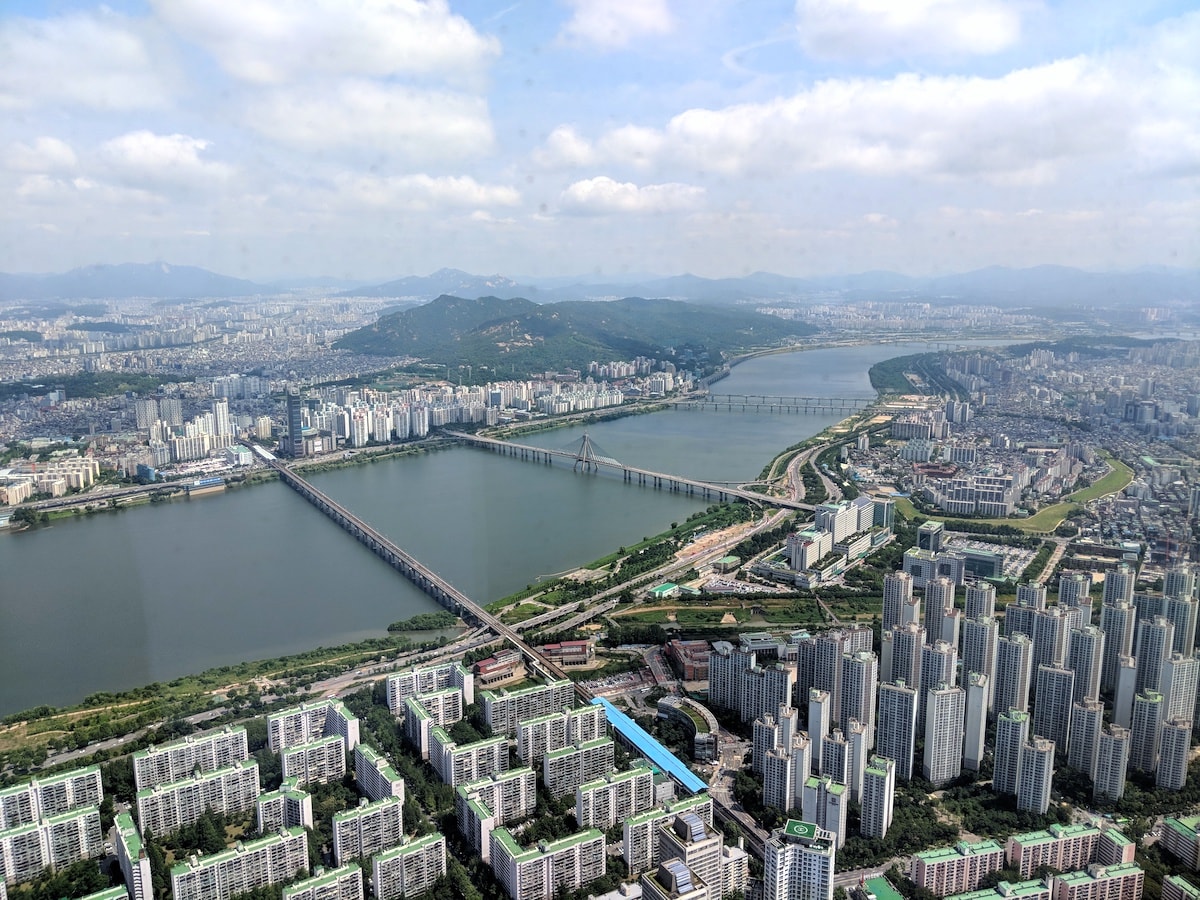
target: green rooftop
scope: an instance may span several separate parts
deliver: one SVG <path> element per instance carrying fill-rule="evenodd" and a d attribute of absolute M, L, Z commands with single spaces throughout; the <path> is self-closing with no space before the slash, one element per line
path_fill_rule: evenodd
<path fill-rule="evenodd" d="M 922 860 L 926 865 L 950 860 L 963 856 L 971 856 L 997 852 L 1003 853 L 1003 848 L 993 840 L 989 839 L 971 843 L 963 840 L 953 846 L 932 849 L 915 854 L 913 858 Z"/>
<path fill-rule="evenodd" d="M 1075 825 L 1065 826 L 1056 824 L 1047 829 L 1014 835 L 1009 839 L 1025 847 L 1036 846 L 1043 843 L 1100 834 L 1100 829 L 1094 826 L 1084 825 Z"/>
<path fill-rule="evenodd" d="M 306 890 L 337 884 L 340 879 L 355 872 L 361 872 L 361 868 L 356 864 L 350 863 L 339 868 L 327 871 L 319 875 L 300 881 L 293 885 L 283 889 L 283 900 L 287 900 L 296 894 Z"/>
<path fill-rule="evenodd" d="M 439 832 L 435 832 L 413 839 L 401 845 L 389 849 L 372 857 L 372 860 L 387 861 L 397 857 L 406 856 L 424 849 L 440 841 L 445 841 L 444 836 Z"/>
<path fill-rule="evenodd" d="M 1013 883 L 1002 881 L 995 888 L 978 890 L 948 897 L 944 900 L 1022 900 L 1028 898 L 1049 895 L 1049 886 L 1041 879 L 1026 881 Z"/>
<path fill-rule="evenodd" d="M 1189 898 L 1189 900 L 1200 900 L 1200 888 L 1198 888 L 1190 882 L 1178 875 L 1169 875 L 1164 878 L 1164 884 L 1169 882 L 1177 888 L 1185 898 Z"/>
<path fill-rule="evenodd" d="M 1110 866 L 1094 866 L 1089 870 L 1076 871 L 1057 876 L 1059 882 L 1068 885 L 1084 884 L 1089 882 L 1120 877 L 1144 871 L 1139 865 L 1131 862 Z M 1093 876 L 1092 870 L 1096 871 L 1097 876 Z"/>
<path fill-rule="evenodd" d="M 870 893 L 879 900 L 903 900 L 902 895 L 900 895 L 885 877 L 870 878 L 865 880 L 865 886 Z"/>
<path fill-rule="evenodd" d="M 233 859 L 240 855 L 277 843 L 286 838 L 303 837 L 307 831 L 301 826 L 293 826 L 278 833 L 242 843 L 232 848 L 210 855 L 198 857 L 194 867 L 190 861 L 186 860 L 173 866 L 171 870 L 173 876 L 177 874 L 183 875 L 195 868 L 203 868 L 226 860 Z"/>

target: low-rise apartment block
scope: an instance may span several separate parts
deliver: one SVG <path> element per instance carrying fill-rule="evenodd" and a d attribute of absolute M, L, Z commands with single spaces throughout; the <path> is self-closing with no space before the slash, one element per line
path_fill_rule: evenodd
<path fill-rule="evenodd" d="M 305 829 L 297 827 L 276 834 L 239 844 L 232 848 L 209 856 L 192 856 L 172 869 L 171 876 L 173 900 L 228 900 L 236 894 L 247 892 L 259 887 L 287 882 L 308 871 L 308 845 Z"/>
<path fill-rule="evenodd" d="M 346 774 L 346 751 L 344 739 L 339 735 L 334 734 L 311 743 L 288 747 L 281 751 L 283 778 L 295 778 L 300 786 L 315 783 L 327 783 L 341 779 Z"/>
<path fill-rule="evenodd" d="M 37 822 L 44 818 L 87 806 L 99 806 L 104 798 L 99 765 L 35 779 L 0 790 L 0 831 Z"/>
<path fill-rule="evenodd" d="M 428 694 L 449 688 L 457 688 L 462 692 L 464 705 L 470 705 L 475 702 L 474 676 L 470 669 L 458 663 L 445 664 L 418 668 L 390 675 L 386 683 L 388 705 L 393 714 L 399 716 L 404 712 L 404 700 L 423 694 Z"/>
<path fill-rule="evenodd" d="M 364 886 L 361 868 L 356 864 L 349 864 L 339 868 L 317 874 L 313 877 L 303 880 L 283 889 L 282 896 L 283 900 L 364 900 Z"/>
<path fill-rule="evenodd" d="M 1197 832 L 1197 828 L 1200 823 L 1200 814 L 1178 818 L 1168 817 L 1163 822 L 1160 840 L 1162 847 L 1178 859 L 1186 866 L 1193 870 L 1200 869 L 1200 836 Z"/>
<path fill-rule="evenodd" d="M 579 785 L 576 789 L 576 801 L 575 818 L 580 828 L 595 828 L 606 830 L 616 824 L 653 807 L 654 803 L 654 774 L 648 767 L 640 765 L 622 773 L 607 773 L 599 778 Z"/>
<path fill-rule="evenodd" d="M 443 835 L 436 832 L 413 840 L 372 857 L 372 884 L 376 900 L 397 900 L 418 895 L 431 889 L 438 878 L 446 873 L 446 843 Z"/>
<path fill-rule="evenodd" d="M 1136 863 L 1125 863 L 1114 866 L 1090 865 L 1086 870 L 1067 873 L 1053 877 L 1051 888 L 1052 900 L 1141 900 L 1145 872 Z"/>
<path fill-rule="evenodd" d="M 58 870 L 80 860 L 97 857 L 103 854 L 103 839 L 100 828 L 99 807 L 89 806 L 42 818 L 38 822 L 21 825 L 0 832 L 0 880 L 10 885 L 27 881 L 38 876 L 47 868 Z"/>
<path fill-rule="evenodd" d="M 115 817 L 116 839 L 114 847 L 128 893 L 129 900 L 152 900 L 153 894 L 152 874 L 148 855 L 142 843 L 141 837 L 129 813 L 124 811 Z"/>
<path fill-rule="evenodd" d="M 133 753 L 134 772 L 136 789 L 143 790 L 162 784 L 169 784 L 191 776 L 195 770 L 211 771 L 226 768 L 249 757 L 246 729 L 242 726 L 227 726 L 222 729 L 205 733 L 189 735 L 181 739 L 159 747 L 152 747 Z"/>
<path fill-rule="evenodd" d="M 559 797 L 572 793 L 576 786 L 596 779 L 612 770 L 615 763 L 615 754 L 613 741 L 607 737 L 548 752 L 543 758 L 543 783 L 552 796 Z"/>
<path fill-rule="evenodd" d="M 343 740 L 345 752 L 350 753 L 359 742 L 359 724 L 357 719 L 339 699 L 328 699 L 310 703 L 271 714 L 267 718 L 269 748 L 273 751 L 279 753 L 288 748 L 311 744 L 334 735 L 340 736 Z"/>
<path fill-rule="evenodd" d="M 166 835 L 198 821 L 207 810 L 223 815 L 239 812 L 253 808 L 260 791 L 258 763 L 251 761 L 236 763 L 232 766 L 211 772 L 198 772 L 190 777 L 168 784 L 163 784 L 137 792 L 136 800 L 139 826 L 143 834 L 149 831 L 157 836 Z"/>
<path fill-rule="evenodd" d="M 1168 875 L 1163 878 L 1161 900 L 1200 900 L 1200 889 L 1179 875 Z"/>
<path fill-rule="evenodd" d="M 506 828 L 495 828 L 491 836 L 491 867 L 512 900 L 551 900 L 562 890 L 575 891 L 606 873 L 605 845 L 603 832 L 590 830 L 552 842 L 542 842 L 528 849 L 521 848 Z"/>
<path fill-rule="evenodd" d="M 336 813 L 332 818 L 334 861 L 340 866 L 355 858 L 371 856 L 398 845 L 403 840 L 402 803 L 393 797 L 373 802 L 363 800 L 357 808 Z"/>
<path fill-rule="evenodd" d="M 571 681 L 565 679 L 515 690 L 483 691 L 480 695 L 486 722 L 494 733 L 512 736 L 516 734 L 518 723 L 571 707 L 574 700 L 574 687 Z"/>
<path fill-rule="evenodd" d="M 272 834 L 295 827 L 314 828 L 311 795 L 299 788 L 299 778 L 293 777 L 284 779 L 278 790 L 262 794 L 256 800 L 256 812 L 257 830 L 260 835 Z"/>
<path fill-rule="evenodd" d="M 1006 844 L 1006 854 L 1009 867 L 1018 869 L 1023 879 L 1031 879 L 1038 867 L 1047 866 L 1061 872 L 1080 870 L 1092 863 L 1108 865 L 1133 862 L 1135 845 L 1119 831 L 1112 829 L 1104 831 L 1094 826 L 1054 824 L 1049 829 L 1010 836 Z"/>
<path fill-rule="evenodd" d="M 495 773 L 507 771 L 509 756 L 507 738 L 500 736 L 460 746 L 453 741 L 444 729 L 436 727 L 431 731 L 430 746 L 430 763 L 444 782 L 455 788 Z"/>
<path fill-rule="evenodd" d="M 403 804 L 405 797 L 405 782 L 386 758 L 375 751 L 368 745 L 360 743 L 355 749 L 355 778 L 359 791 L 373 801 L 394 797 Z"/>
<path fill-rule="evenodd" d="M 945 900 L 1050 900 L 1051 892 L 1049 879 L 1034 879 L 1025 881 L 1013 883 L 1001 881 L 993 888 L 989 888 L 953 895 Z"/>
<path fill-rule="evenodd" d="M 547 752 L 605 736 L 607 732 L 607 719 L 604 708 L 595 704 L 579 708 L 570 708 L 519 722 L 517 726 L 517 750 L 519 758 L 527 765 L 535 765 Z"/>
<path fill-rule="evenodd" d="M 973 843 L 962 841 L 950 847 L 933 849 L 916 854 L 911 858 L 909 878 L 918 886 L 929 890 L 940 897 L 976 890 L 985 875 L 1004 868 L 1005 860 L 1004 849 L 993 840 L 984 840 Z"/>

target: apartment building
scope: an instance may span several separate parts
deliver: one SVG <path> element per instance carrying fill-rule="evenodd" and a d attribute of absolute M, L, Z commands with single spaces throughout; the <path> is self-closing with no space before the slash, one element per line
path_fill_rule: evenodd
<path fill-rule="evenodd" d="M 343 740 L 345 752 L 350 753 L 359 742 L 359 724 L 357 719 L 339 699 L 330 699 L 309 703 L 271 714 L 267 718 L 269 749 L 278 753 L 288 748 L 311 744 L 334 735 L 340 736 Z"/>
<path fill-rule="evenodd" d="M 116 839 L 114 846 L 127 890 L 129 900 L 152 900 L 153 894 L 152 876 L 149 857 L 142 843 L 141 837 L 129 813 L 121 812 L 115 818 Z"/>
<path fill-rule="evenodd" d="M 436 881 L 446 872 L 446 841 L 441 833 L 435 832 L 407 842 L 377 855 L 372 858 L 372 884 L 376 900 L 397 900 L 418 895 L 431 889 Z"/>
<path fill-rule="evenodd" d="M 536 718 L 571 707 L 574 700 L 574 687 L 571 681 L 563 679 L 516 690 L 482 691 L 480 695 L 486 722 L 495 734 L 515 736 L 519 722 Z"/>
<path fill-rule="evenodd" d="M 591 829 L 553 842 L 541 842 L 528 849 L 521 848 L 506 828 L 495 828 L 491 835 L 491 867 L 512 900 L 552 900 L 561 890 L 575 891 L 606 873 L 605 842 L 603 832 Z"/>
<path fill-rule="evenodd" d="M 238 844 L 234 847 L 210 856 L 192 856 L 172 869 L 171 875 L 173 900 L 228 900 L 235 895 L 261 887 L 291 881 L 299 872 L 308 873 L 308 851 L 307 834 L 303 828 L 295 827 L 277 834 Z"/>
<path fill-rule="evenodd" d="M 583 742 L 546 753 L 543 759 L 543 783 L 552 796 L 559 797 L 573 793 L 576 786 L 594 780 L 611 771 L 615 764 L 614 742 L 608 738 L 599 738 L 592 741 Z"/>
<path fill-rule="evenodd" d="M 103 839 L 100 828 L 100 816 L 98 806 L 88 806 L 42 818 L 38 822 L 20 825 L 0 832 L 0 879 L 11 886 L 39 876 L 45 868 L 58 870 L 80 860 L 97 857 L 103 854 Z"/>
<path fill-rule="evenodd" d="M 355 858 L 371 856 L 399 844 L 403 838 L 402 802 L 395 798 L 390 797 L 372 802 L 363 799 L 357 808 L 335 813 L 332 820 L 334 857 L 337 864 L 342 865 Z"/>
<path fill-rule="evenodd" d="M 575 789 L 576 798 L 575 817 L 579 827 L 605 830 L 654 806 L 654 774 L 647 766 L 639 765 L 627 771 L 618 773 L 606 773 L 599 778 L 581 784 Z"/>
<path fill-rule="evenodd" d="M 260 791 L 258 763 L 254 761 L 237 762 L 232 766 L 210 772 L 198 772 L 190 777 L 168 784 L 162 784 L 138 792 L 136 796 L 139 826 L 143 834 L 150 832 L 157 836 L 163 836 L 196 822 L 209 810 L 224 815 L 240 812 L 253 808 Z"/>
<path fill-rule="evenodd" d="M 1005 868 L 1005 850 L 993 840 L 984 840 L 973 843 L 964 840 L 950 847 L 938 848 L 914 854 L 910 861 L 909 878 L 919 887 L 925 888 L 942 897 L 976 890 L 986 874 Z"/>
<path fill-rule="evenodd" d="M 364 882 L 361 868 L 356 864 L 349 864 L 338 868 L 320 873 L 311 878 L 305 879 L 283 889 L 282 896 L 283 900 L 364 900 Z"/>
<path fill-rule="evenodd" d="M 249 757 L 246 731 L 243 726 L 227 726 L 222 729 L 205 733 L 189 735 L 181 739 L 159 747 L 152 747 L 133 753 L 133 761 L 136 789 L 141 790 L 178 781 L 192 775 L 195 770 L 210 771 L 226 768 Z"/>
<path fill-rule="evenodd" d="M 287 747 L 281 751 L 282 770 L 284 779 L 295 778 L 300 786 L 315 783 L 326 783 L 338 780 L 346 774 L 346 754 L 345 741 L 341 735 L 334 734 L 311 743 Z"/>
<path fill-rule="evenodd" d="M 394 716 L 403 714 L 404 700 L 423 694 L 429 694 L 449 688 L 456 688 L 461 691 L 464 705 L 475 703 L 474 676 L 470 669 L 458 663 L 448 663 L 440 665 L 422 667 L 390 675 L 386 680 L 387 703 Z"/>
<path fill-rule="evenodd" d="M 567 746 L 604 737 L 607 732 L 607 720 L 604 708 L 598 704 L 584 707 L 567 709 L 519 722 L 516 731 L 518 756 L 526 765 L 533 766 L 549 751 L 561 749 Z"/>
<path fill-rule="evenodd" d="M 444 783 L 456 788 L 494 773 L 507 771 L 509 757 L 507 737 L 500 736 L 460 746 L 453 741 L 444 729 L 436 727 L 431 731 L 430 746 L 430 763 L 439 774 Z"/>
<path fill-rule="evenodd" d="M 87 806 L 99 806 L 104 798 L 99 765 L 59 774 L 36 778 L 22 784 L 0 789 L 0 831 L 37 822 L 44 818 Z"/>
<path fill-rule="evenodd" d="M 311 795 L 299 789 L 299 778 L 285 778 L 278 790 L 259 795 L 255 802 L 257 829 L 260 835 L 272 834 L 294 827 L 314 828 Z"/>
<path fill-rule="evenodd" d="M 701 793 L 664 804 L 660 807 L 628 818 L 623 824 L 622 855 L 631 875 L 651 870 L 659 864 L 659 843 L 657 835 L 660 824 L 670 824 L 677 816 L 691 811 L 709 825 L 713 823 L 713 802 L 709 795 Z"/>

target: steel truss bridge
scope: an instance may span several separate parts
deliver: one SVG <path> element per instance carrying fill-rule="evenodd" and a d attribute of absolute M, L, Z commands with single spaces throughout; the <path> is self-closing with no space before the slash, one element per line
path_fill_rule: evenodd
<path fill-rule="evenodd" d="M 815 506 L 786 498 L 766 495 L 749 490 L 626 465 L 613 458 L 596 454 L 594 445 L 586 433 L 576 449 L 549 449 L 454 431 L 442 431 L 445 436 L 463 443 L 529 461 L 550 465 L 557 461 L 571 464 L 576 471 L 595 472 L 605 470 L 620 474 L 625 482 L 636 482 L 640 485 L 723 501 L 737 499 L 762 505 L 793 510 L 812 511 Z"/>

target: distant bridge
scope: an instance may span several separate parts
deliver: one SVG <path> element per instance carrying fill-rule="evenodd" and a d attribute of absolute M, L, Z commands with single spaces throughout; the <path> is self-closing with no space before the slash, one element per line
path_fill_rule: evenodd
<path fill-rule="evenodd" d="M 767 413 L 776 414 L 848 414 L 865 410 L 877 401 L 873 398 L 809 397 L 736 394 L 704 394 L 672 402 L 675 408 L 715 411 Z"/>
<path fill-rule="evenodd" d="M 605 469 L 620 473 L 626 482 L 636 481 L 640 485 L 723 501 L 737 499 L 768 506 L 793 510 L 812 511 L 815 506 L 786 498 L 767 495 L 744 489 L 626 465 L 610 457 L 596 455 L 594 446 L 586 434 L 576 451 L 544 448 L 454 431 L 443 431 L 443 435 L 466 444 L 531 461 L 549 465 L 556 461 L 569 462 L 576 470 L 597 471 Z"/>

